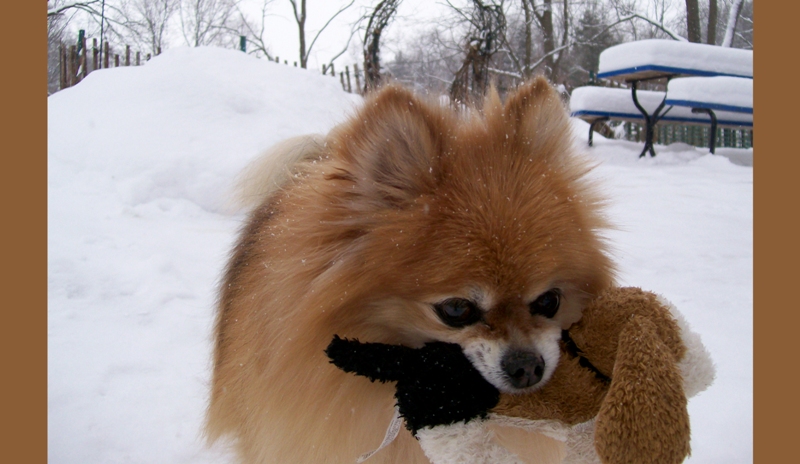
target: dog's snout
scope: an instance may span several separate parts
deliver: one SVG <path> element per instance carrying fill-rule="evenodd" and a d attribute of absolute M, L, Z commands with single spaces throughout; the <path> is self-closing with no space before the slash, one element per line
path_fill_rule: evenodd
<path fill-rule="evenodd" d="M 503 357 L 501 365 L 511 384 L 516 388 L 524 388 L 532 386 L 538 383 L 542 378 L 544 374 L 545 364 L 544 359 L 538 354 L 528 351 L 515 350 L 510 352 Z"/>

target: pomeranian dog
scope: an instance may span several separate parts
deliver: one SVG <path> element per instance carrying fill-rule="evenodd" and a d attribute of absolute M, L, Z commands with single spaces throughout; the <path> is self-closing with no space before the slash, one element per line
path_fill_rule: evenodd
<path fill-rule="evenodd" d="M 394 409 L 393 384 L 373 383 L 345 373 L 329 363 L 324 350 L 334 336 L 417 347 L 434 340 L 459 344 L 475 367 L 504 394 L 531 392 L 548 381 L 558 362 L 560 333 L 580 318 L 583 304 L 612 283 L 613 268 L 601 233 L 606 225 L 600 210 L 602 202 L 585 176 L 590 167 L 576 155 L 569 119 L 557 92 L 541 77 L 513 91 L 504 103 L 492 89 L 480 109 L 461 112 L 390 85 L 367 99 L 360 111 L 326 135 L 295 138 L 281 144 L 245 172 L 244 193 L 256 204 L 234 249 L 221 286 L 216 326 L 213 380 L 206 430 L 211 441 L 230 436 L 242 463 L 351 463 L 380 444 Z M 496 436 L 504 445 L 547 462 L 558 462 L 559 442 L 514 431 Z M 415 439 L 404 428 L 397 440 L 370 458 L 371 463 L 427 463 Z"/>

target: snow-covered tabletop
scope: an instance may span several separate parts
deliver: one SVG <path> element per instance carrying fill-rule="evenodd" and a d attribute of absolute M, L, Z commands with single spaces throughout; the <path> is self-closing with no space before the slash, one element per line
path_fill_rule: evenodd
<path fill-rule="evenodd" d="M 587 86 L 574 89 L 570 99 L 570 106 L 571 116 L 590 121 L 602 117 L 640 122 L 643 120 L 643 115 L 634 105 L 630 90 L 612 88 Z M 674 106 L 669 110 L 669 98 L 665 110 L 660 113 L 665 115 L 658 120 L 664 122 L 697 123 L 708 124 L 710 120 L 708 114 L 692 114 L 691 107 Z M 720 126 L 752 126 L 752 115 L 740 112 L 722 111 L 714 109 Z M 641 105 L 651 114 L 655 111 L 664 98 L 665 92 L 637 90 L 637 97 Z M 692 88 L 690 83 L 687 93 L 679 94 L 684 96 L 701 97 L 703 93 L 688 94 Z M 672 84 L 689 78 L 676 80 L 670 83 L 669 97 L 672 98 Z M 701 80 L 709 78 L 692 78 Z"/>
<path fill-rule="evenodd" d="M 668 85 L 666 104 L 711 109 L 717 112 L 725 112 L 753 113 L 753 79 L 722 76 L 720 77 L 689 77 L 671 80 Z"/>
<path fill-rule="evenodd" d="M 601 53 L 599 59 L 598 78 L 627 81 L 665 76 L 728 76 L 753 78 L 753 51 L 702 44 L 668 40 L 653 39 L 624 43 L 611 47 Z"/>

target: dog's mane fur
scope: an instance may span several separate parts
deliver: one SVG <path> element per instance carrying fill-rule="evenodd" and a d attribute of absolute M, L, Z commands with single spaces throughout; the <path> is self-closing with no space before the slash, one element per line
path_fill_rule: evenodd
<path fill-rule="evenodd" d="M 361 111 L 325 136 L 298 137 L 281 145 L 251 168 L 239 194 L 254 208 L 233 252 L 219 294 L 212 388 L 206 431 L 210 441 L 230 435 L 243 463 L 347 463 L 380 443 L 393 411 L 393 385 L 373 383 L 345 374 L 329 364 L 323 351 L 334 334 L 377 342 L 419 345 L 438 336 L 429 327 L 436 316 L 420 307 L 418 288 L 441 288 L 444 293 L 453 290 L 448 276 L 457 271 L 477 281 L 490 282 L 502 295 L 527 285 L 518 276 L 550 270 L 571 293 L 560 320 L 565 328 L 578 319 L 583 302 L 611 284 L 613 271 L 600 231 L 608 226 L 599 212 L 602 202 L 584 176 L 590 168 L 575 156 L 568 119 L 558 95 L 544 79 L 535 79 L 502 102 L 495 91 L 490 92 L 481 111 L 465 115 L 391 85 L 367 99 Z M 369 460 L 375 463 L 427 463 L 414 437 L 404 431 L 395 442 Z M 509 431 L 498 438 L 511 448 L 523 440 L 537 452 L 537 462 L 559 462 L 563 446 L 552 439 Z M 394 308 L 408 306 L 418 308 L 400 321 Z"/>

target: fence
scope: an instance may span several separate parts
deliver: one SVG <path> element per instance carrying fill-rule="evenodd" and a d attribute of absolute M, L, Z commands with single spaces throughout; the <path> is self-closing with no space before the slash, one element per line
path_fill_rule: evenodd
<path fill-rule="evenodd" d="M 62 42 L 59 48 L 59 90 L 74 86 L 95 70 L 106 68 L 124 66 L 138 66 L 151 59 L 151 54 L 147 53 L 143 58 L 141 52 L 137 51 L 133 53 L 129 45 L 125 46 L 124 54 L 120 55 L 107 42 L 103 42 L 102 51 L 98 46 L 97 38 L 93 38 L 91 52 L 87 46 L 87 40 L 82 29 L 79 34 L 78 44 L 68 46 Z M 160 46 L 156 54 L 161 54 Z"/>
<path fill-rule="evenodd" d="M 361 85 L 361 80 L 362 74 L 357 64 L 353 64 L 353 75 L 351 80 L 350 66 L 346 64 L 345 70 L 338 73 L 340 83 L 344 91 L 351 93 L 363 94 L 363 89 Z M 335 70 L 335 66 L 332 62 L 330 65 L 324 64 L 322 66 L 322 75 L 329 75 L 335 78 L 337 74 Z M 280 57 L 276 56 L 274 59 L 266 58 L 270 61 L 280 63 Z M 292 66 L 297 67 L 298 63 L 294 61 Z M 283 63 L 288 66 L 288 60 L 284 60 Z M 351 81 L 355 80 L 355 86 L 354 88 Z"/>
<path fill-rule="evenodd" d="M 675 142 L 680 142 L 699 147 L 708 147 L 710 127 L 691 125 L 670 125 L 658 124 L 655 128 L 656 133 L 655 138 L 657 144 L 668 145 Z M 743 148 L 753 148 L 753 129 L 739 129 L 717 128 L 716 147 Z M 645 126 L 635 123 L 623 122 L 622 138 L 629 141 L 644 142 L 645 134 Z"/>
<path fill-rule="evenodd" d="M 151 59 L 151 54 L 147 53 L 143 58 L 141 52 L 136 51 L 134 55 L 129 45 L 125 45 L 124 54 L 120 55 L 105 41 L 100 49 L 96 38 L 92 39 L 91 55 L 84 30 L 80 30 L 77 44 L 68 46 L 64 43 L 60 44 L 59 51 L 59 90 L 71 87 L 82 81 L 91 72 L 98 69 L 123 66 L 138 66 Z M 343 89 L 348 92 L 362 94 L 361 79 L 362 75 L 357 64 L 353 64 L 353 77 L 356 84 L 353 88 L 351 77 L 350 66 L 345 66 L 345 71 L 337 73 Z M 337 77 L 333 62 L 329 65 L 322 64 L 322 74 Z M 246 52 L 246 37 L 240 37 L 239 50 Z M 280 64 L 280 59 L 277 55 L 274 59 L 266 58 Z M 162 53 L 159 46 L 156 55 Z M 298 63 L 294 60 L 293 64 L 296 68 Z M 288 60 L 284 60 L 284 64 L 289 65 Z"/>

